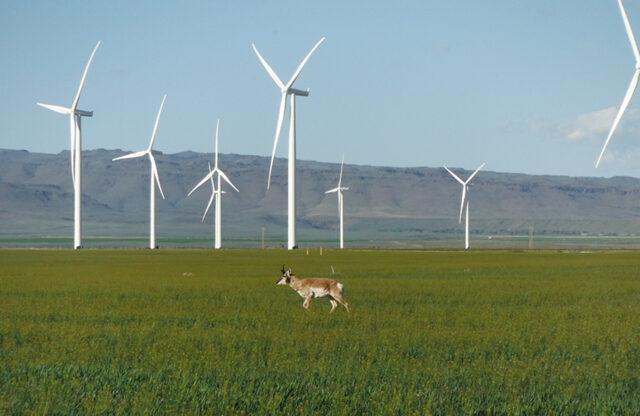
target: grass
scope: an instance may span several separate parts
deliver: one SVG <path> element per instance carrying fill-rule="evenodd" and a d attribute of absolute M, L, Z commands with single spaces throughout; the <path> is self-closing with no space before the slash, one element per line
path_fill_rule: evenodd
<path fill-rule="evenodd" d="M 320 251 L 244 250 L 108 250 L 65 251 L 0 250 L 0 414 L 349 414 L 639 414 L 640 386 L 640 260 L 636 252 L 569 253 L 547 252 L 436 252 L 384 251 Z M 312 299 L 310 311 L 302 310 L 302 299 L 289 288 L 275 286 L 282 262 L 302 276 L 332 275 L 345 284 L 345 297 L 353 309 L 349 315 L 342 308 L 329 315 L 329 301 Z"/>

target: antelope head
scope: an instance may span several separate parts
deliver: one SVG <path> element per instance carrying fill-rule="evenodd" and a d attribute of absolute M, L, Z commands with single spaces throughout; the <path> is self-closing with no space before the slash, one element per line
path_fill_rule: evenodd
<path fill-rule="evenodd" d="M 283 265 L 281 270 L 282 274 L 282 277 L 278 280 L 276 284 L 279 285 L 289 285 L 291 281 L 291 269 L 285 269 L 284 265 Z"/>

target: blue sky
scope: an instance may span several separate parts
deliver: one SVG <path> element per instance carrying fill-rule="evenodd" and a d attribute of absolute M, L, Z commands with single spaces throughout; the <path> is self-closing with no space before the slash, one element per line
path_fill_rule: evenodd
<path fill-rule="evenodd" d="M 102 40 L 88 77 L 79 108 L 94 111 L 94 118 L 83 120 L 83 149 L 145 149 L 162 96 L 168 94 L 155 148 L 170 154 L 186 150 L 212 152 L 216 118 L 221 118 L 220 152 L 270 156 L 281 94 L 252 51 L 252 41 L 282 79 L 289 79 L 306 53 L 323 36 L 327 36 L 294 85 L 311 89 L 310 97 L 297 99 L 297 158 L 339 163 L 343 152 L 347 163 L 393 166 L 446 166 L 474 169 L 483 162 L 493 171 L 580 176 L 640 176 L 640 98 L 633 100 L 600 168 L 593 166 L 635 69 L 635 62 L 615 0 L 537 0 L 352 2 L 340 1 L 22 1 L 6 0 L 0 6 L 0 147 L 50 153 L 68 149 L 68 123 L 65 117 L 36 106 L 36 101 L 70 106 L 93 45 Z M 625 1 L 631 24 L 640 37 L 640 1 Z M 285 129 L 280 141 L 278 156 L 287 156 Z"/>

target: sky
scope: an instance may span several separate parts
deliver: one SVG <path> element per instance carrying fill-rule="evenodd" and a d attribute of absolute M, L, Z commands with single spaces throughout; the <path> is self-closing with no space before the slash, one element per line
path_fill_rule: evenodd
<path fill-rule="evenodd" d="M 632 101 L 599 169 L 594 165 L 636 67 L 616 0 L 513 0 L 285 1 L 119 1 L 50 1 L 4 0 L 0 7 L 0 148 L 56 153 L 69 148 L 68 118 L 37 106 L 36 101 L 70 107 L 93 47 L 100 41 L 78 108 L 94 111 L 94 117 L 83 119 L 83 149 L 121 149 L 135 152 L 147 147 L 162 96 L 168 94 L 154 148 L 167 154 L 184 151 L 213 152 L 216 119 L 221 119 L 219 152 L 271 156 L 281 93 L 252 51 L 253 42 L 283 81 L 289 79 L 306 54 L 321 37 L 327 37 L 308 62 L 294 87 L 310 90 L 310 96 L 297 98 L 297 159 L 339 163 L 343 154 L 347 164 L 405 167 L 457 167 L 473 170 L 486 161 L 486 171 L 578 176 L 640 176 L 640 96 Z M 640 38 L 640 1 L 624 1 L 632 26 Z M 287 127 L 281 135 L 277 157 L 287 157 Z M 273 169 L 287 169 L 284 161 Z"/>

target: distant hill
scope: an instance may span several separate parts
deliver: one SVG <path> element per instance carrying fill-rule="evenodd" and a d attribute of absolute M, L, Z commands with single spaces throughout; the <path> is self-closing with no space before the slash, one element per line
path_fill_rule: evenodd
<path fill-rule="evenodd" d="M 594 234 L 619 235 L 640 234 L 640 180 L 631 177 L 597 178 L 554 176 L 539 176 L 481 171 L 470 188 L 471 230 L 476 235 L 527 234 L 531 225 L 537 234 Z M 403 239 L 418 242 L 460 237 L 462 228 L 458 223 L 460 185 L 442 168 L 402 168 L 344 165 L 344 184 L 351 189 L 345 193 L 346 239 L 385 243 Z M 73 192 L 71 183 L 69 153 L 44 154 L 13 150 L 0 150 L 0 237 L 43 236 L 71 236 L 73 225 Z M 149 164 L 147 158 L 112 162 L 112 158 L 123 155 L 125 151 L 100 149 L 83 152 L 83 234 L 87 236 L 128 237 L 148 235 Z M 270 241 L 286 240 L 287 178 L 286 159 L 276 159 L 271 189 L 267 191 L 266 186 L 269 159 L 265 157 L 224 154 L 220 156 L 220 165 L 241 192 L 228 189 L 223 198 L 223 238 L 259 240 L 263 226 Z M 186 238 L 207 238 L 212 235 L 213 220 L 211 211 L 203 225 L 200 221 L 210 195 L 210 187 L 204 186 L 188 198 L 187 194 L 205 174 L 212 154 L 188 152 L 167 155 L 157 152 L 156 157 L 166 201 L 157 194 L 157 230 L 159 237 Z M 298 235 L 300 240 L 336 240 L 338 223 L 336 194 L 324 194 L 337 184 L 340 165 L 299 160 L 297 164 L 298 214 Z"/>

